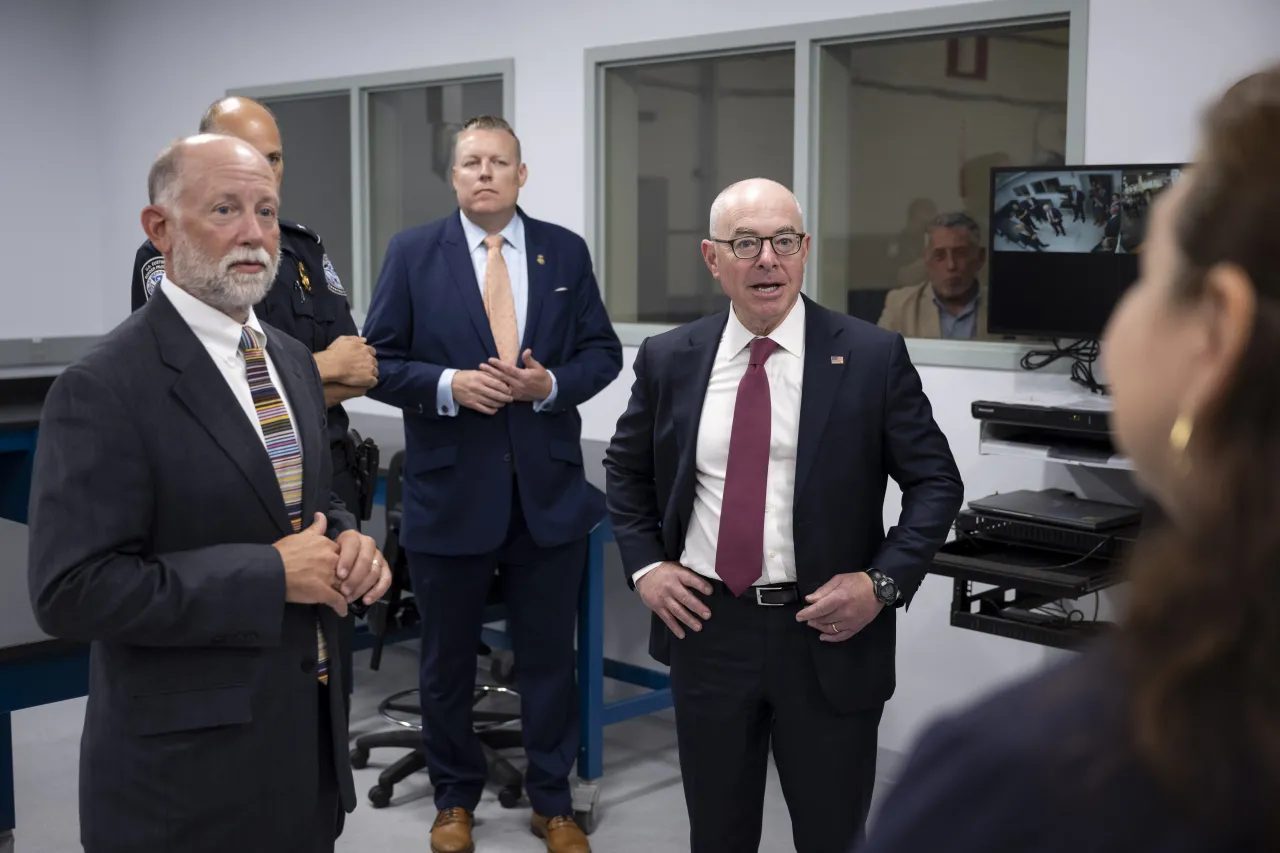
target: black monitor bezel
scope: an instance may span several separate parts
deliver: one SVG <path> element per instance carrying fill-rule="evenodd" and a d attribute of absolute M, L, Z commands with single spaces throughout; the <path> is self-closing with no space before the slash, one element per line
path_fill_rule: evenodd
<path fill-rule="evenodd" d="M 997 178 L 1004 174 L 1034 172 L 1110 172 L 1175 170 L 1186 170 L 1191 164 L 1184 162 L 1133 162 L 1122 164 L 1042 164 L 990 167 L 988 178 L 988 200 L 986 212 L 988 284 L 985 296 L 989 303 L 991 299 L 991 281 L 990 272 L 995 252 L 995 234 L 992 226 Z M 990 326 L 990 303 L 988 305 L 988 333 L 994 336 L 1031 338 L 1043 340 L 1094 340 L 1101 336 L 1102 329 L 1095 332 L 1083 332 L 1078 329 L 1074 330 L 1024 329 L 1018 330 L 1001 328 L 997 329 Z M 1117 290 L 1117 303 L 1122 291 Z"/>

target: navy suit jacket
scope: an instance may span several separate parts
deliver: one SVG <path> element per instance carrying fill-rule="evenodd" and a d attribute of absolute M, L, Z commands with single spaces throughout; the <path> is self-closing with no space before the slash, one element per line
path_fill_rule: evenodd
<path fill-rule="evenodd" d="M 946 438 L 936 424 L 901 335 L 826 309 L 806 299 L 805 357 L 793 510 L 796 563 L 801 595 L 811 594 L 837 574 L 876 568 L 895 580 L 908 600 L 919 586 L 961 506 L 963 486 Z M 728 310 L 646 340 L 637 354 L 631 399 L 605 457 L 608 504 L 628 583 L 633 573 L 652 562 L 680 560 L 693 509 L 696 475 L 696 449 L 702 406 L 716 352 L 728 318 Z M 883 704 L 894 691 L 895 608 L 887 608 L 857 635 L 842 643 L 823 643 L 813 631 L 811 647 L 820 683 L 829 701 L 843 714 Z M 882 519 L 887 478 L 891 477 L 903 488 L 902 509 L 898 524 L 886 535 Z M 658 661 L 668 663 L 672 634 L 656 615 L 652 620 L 650 652 Z"/>
<path fill-rule="evenodd" d="M 1126 674 L 1108 641 L 1069 661 L 1000 691 L 969 708 L 934 723 L 920 741 L 873 820 L 869 837 L 857 853 L 914 853 L 918 851 L 1038 853 L 1239 853 L 1267 849 L 1259 833 L 1268 826 L 1275 803 L 1262 801 L 1243 767 L 1232 783 L 1239 791 L 1235 807 L 1219 815 L 1221 826 L 1208 826 L 1166 795 L 1136 755 Z"/>
<path fill-rule="evenodd" d="M 602 302 L 586 244 L 581 237 L 561 227 L 518 214 L 524 219 L 528 265 L 528 306 L 522 347 L 556 376 L 557 394 L 554 407 L 535 412 L 531 403 L 512 403 L 491 417 L 460 406 L 456 417 L 440 416 L 435 407 L 439 379 L 445 368 L 475 369 L 497 353 L 459 213 L 400 233 L 390 242 L 363 332 L 379 359 L 379 383 L 367 396 L 403 409 L 406 441 L 402 542 L 409 550 L 445 556 L 479 555 L 498 549 L 507 537 L 514 486 L 519 483 L 522 510 L 535 543 L 549 548 L 585 537 L 604 515 L 603 495 L 586 481 L 581 450 L 581 420 L 576 408 L 608 385 L 621 371 L 622 349 Z"/>

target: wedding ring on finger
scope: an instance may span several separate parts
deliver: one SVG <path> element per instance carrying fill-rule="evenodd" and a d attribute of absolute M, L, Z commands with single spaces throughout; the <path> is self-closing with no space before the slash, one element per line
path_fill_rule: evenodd
<path fill-rule="evenodd" d="M 836 624 L 834 623 L 830 623 L 831 633 L 834 634 L 838 633 L 838 629 Z"/>

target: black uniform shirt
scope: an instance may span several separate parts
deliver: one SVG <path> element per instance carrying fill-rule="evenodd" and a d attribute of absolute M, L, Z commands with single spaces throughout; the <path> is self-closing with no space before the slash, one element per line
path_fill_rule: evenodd
<path fill-rule="evenodd" d="M 339 337 L 358 334 L 350 309 L 346 293 L 318 235 L 301 225 L 280 219 L 280 267 L 270 291 L 254 309 L 258 317 L 301 342 L 314 354 L 324 350 Z M 164 258 L 148 239 L 139 249 L 136 256 L 132 284 L 132 311 L 142 307 L 151 298 L 164 275 Z M 337 448 L 345 438 L 349 425 L 349 417 L 340 404 L 328 409 L 328 436 L 332 447 Z"/>

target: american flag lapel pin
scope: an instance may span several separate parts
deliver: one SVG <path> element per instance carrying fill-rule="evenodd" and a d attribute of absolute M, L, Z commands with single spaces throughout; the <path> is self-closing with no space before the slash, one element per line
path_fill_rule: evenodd
<path fill-rule="evenodd" d="M 830 357 L 830 363 L 834 365 L 843 365 L 844 361 L 844 356 L 834 355 Z"/>

